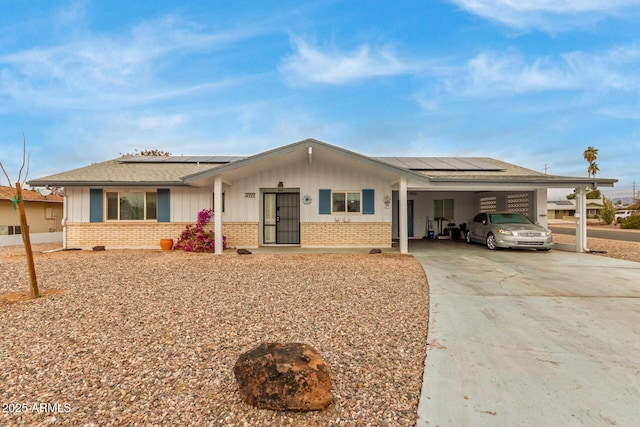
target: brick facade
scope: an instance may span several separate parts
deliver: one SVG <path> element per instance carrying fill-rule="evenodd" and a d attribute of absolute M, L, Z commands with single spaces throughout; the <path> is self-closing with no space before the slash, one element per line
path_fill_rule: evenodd
<path fill-rule="evenodd" d="M 391 247 L 392 243 L 392 227 L 391 223 L 381 222 L 309 222 L 305 223 L 301 223 L 301 247 L 353 247 L 364 246 Z"/>
<path fill-rule="evenodd" d="M 102 223 L 67 223 L 66 228 L 67 247 L 88 249 L 94 246 L 103 246 L 114 249 L 119 248 L 130 248 L 159 249 L 159 239 L 170 238 L 177 239 L 188 223 L 125 222 L 104 222 Z M 392 228 L 391 223 L 378 222 L 374 223 L 342 222 L 319 222 L 315 223 L 303 222 L 300 226 L 300 239 L 302 247 L 354 247 L 363 246 L 392 247 Z M 227 246 L 231 248 L 245 247 L 254 248 L 259 246 L 259 224 L 254 222 L 224 222 L 223 227 L 223 233 L 227 238 Z"/>
<path fill-rule="evenodd" d="M 96 246 L 104 246 L 108 248 L 129 248 L 160 249 L 160 239 L 173 238 L 175 242 L 188 223 L 129 222 L 105 222 L 101 223 L 66 223 L 66 244 L 68 248 L 78 248 L 87 249 Z"/>
<path fill-rule="evenodd" d="M 259 245 L 259 224 L 256 222 L 223 222 L 223 233 L 227 238 L 227 247 L 232 248 L 246 247 L 257 248 Z"/>

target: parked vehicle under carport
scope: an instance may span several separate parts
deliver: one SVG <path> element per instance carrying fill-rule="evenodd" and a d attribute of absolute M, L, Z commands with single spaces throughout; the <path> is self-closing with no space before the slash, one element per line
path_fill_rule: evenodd
<path fill-rule="evenodd" d="M 465 236 L 467 243 L 477 242 L 484 243 L 490 251 L 499 248 L 535 249 L 541 251 L 547 251 L 551 249 L 553 244 L 551 231 L 540 225 L 534 223 L 526 216 L 520 213 L 502 212 L 496 212 L 494 213 L 480 213 L 476 215 L 469 225 Z"/>

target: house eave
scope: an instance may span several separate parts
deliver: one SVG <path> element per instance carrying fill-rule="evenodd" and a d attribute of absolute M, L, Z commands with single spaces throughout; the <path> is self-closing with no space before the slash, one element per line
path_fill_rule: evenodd
<path fill-rule="evenodd" d="M 29 181 L 26 183 L 32 187 L 47 187 L 45 186 L 54 187 L 157 187 L 178 186 L 189 187 L 181 181 L 134 181 L 136 182 L 128 181 L 59 181 L 37 180 Z"/>
<path fill-rule="evenodd" d="M 431 177 L 430 183 L 435 186 L 445 186 L 449 184 L 456 184 L 465 183 L 471 186 L 480 186 L 489 184 L 520 185 L 533 185 L 552 188 L 564 188 L 584 186 L 588 186 L 592 188 L 605 187 L 613 187 L 618 180 L 605 178 L 601 179 L 586 178 L 560 177 L 543 178 L 535 177 L 530 178 L 509 176 L 510 177 L 491 177 L 481 178 L 475 177 L 471 179 L 468 177 Z"/>

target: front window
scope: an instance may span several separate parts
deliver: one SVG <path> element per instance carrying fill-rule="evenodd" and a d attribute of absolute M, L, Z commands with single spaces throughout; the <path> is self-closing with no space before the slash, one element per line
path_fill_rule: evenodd
<path fill-rule="evenodd" d="M 153 220 L 157 219 L 157 192 L 141 192 L 130 191 L 126 192 L 106 192 L 107 202 L 107 220 Z"/>
<path fill-rule="evenodd" d="M 361 192 L 353 192 L 343 191 L 335 192 L 335 190 L 332 194 L 332 213 L 361 213 Z"/>

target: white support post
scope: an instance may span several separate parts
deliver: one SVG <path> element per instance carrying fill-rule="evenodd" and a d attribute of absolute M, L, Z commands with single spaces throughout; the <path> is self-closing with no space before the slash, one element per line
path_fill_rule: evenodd
<path fill-rule="evenodd" d="M 585 187 L 576 188 L 576 252 L 583 252 L 588 251 L 587 246 L 587 221 L 586 198 L 588 188 Z"/>
<path fill-rule="evenodd" d="M 214 179 L 214 222 L 215 248 L 215 254 L 223 254 L 223 245 L 222 218 L 223 218 L 222 211 L 222 177 L 218 174 Z"/>
<path fill-rule="evenodd" d="M 536 209 L 537 213 L 536 216 L 535 221 L 546 228 L 548 228 L 548 221 L 547 192 L 547 188 L 539 188 L 535 190 L 536 198 Z"/>
<path fill-rule="evenodd" d="M 62 228 L 63 243 L 62 245 L 63 249 L 67 249 L 67 229 L 68 207 L 68 197 L 65 188 L 65 192 L 63 198 L 63 217 L 61 222 Z"/>
<path fill-rule="evenodd" d="M 400 176 L 399 191 L 399 243 L 400 253 L 408 253 L 408 235 L 407 202 L 408 204 L 407 195 L 407 180 L 405 176 L 401 177 Z"/>

